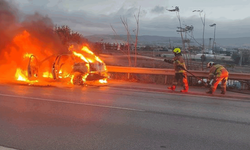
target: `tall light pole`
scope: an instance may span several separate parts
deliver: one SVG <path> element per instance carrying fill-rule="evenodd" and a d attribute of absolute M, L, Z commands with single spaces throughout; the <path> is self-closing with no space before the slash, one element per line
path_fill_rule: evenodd
<path fill-rule="evenodd" d="M 204 55 L 205 46 L 204 43 L 204 39 L 205 25 L 205 14 L 204 12 L 204 16 L 202 19 L 201 12 L 202 14 L 203 10 L 193 10 L 193 12 L 199 12 L 199 13 L 203 27 L 203 34 L 202 39 L 203 37 L 202 51 L 202 58 L 206 57 Z M 202 59 L 202 71 L 203 69 L 203 65 L 204 59 Z"/>
<path fill-rule="evenodd" d="M 214 27 L 214 36 L 212 49 L 214 53 L 215 49 L 215 36 L 216 28 L 216 24 L 215 23 L 208 26 L 213 27 Z"/>
<path fill-rule="evenodd" d="M 185 32 L 186 29 L 181 27 L 181 21 L 179 11 L 179 7 L 177 6 L 174 7 L 176 8 L 169 10 L 170 9 L 166 9 L 171 12 L 176 12 L 176 15 L 178 19 L 179 23 L 179 27 L 176 28 L 178 28 L 177 32 L 180 32 L 182 41 L 182 48 L 183 52 L 186 52 L 185 43 L 184 39 L 183 38 L 183 33 L 181 32 Z M 188 60 L 185 56 L 184 54 L 185 59 L 187 66 L 188 69 L 189 67 L 189 65 Z"/>
<path fill-rule="evenodd" d="M 175 8 L 170 10 L 166 9 L 171 12 L 176 12 L 177 17 L 179 21 L 179 25 L 180 25 L 179 29 L 182 29 L 181 25 L 181 21 L 179 11 L 179 7 L 177 6 L 175 6 Z M 185 46 L 182 32 L 180 32 L 182 41 L 182 48 L 185 52 L 186 51 L 185 48 Z"/>

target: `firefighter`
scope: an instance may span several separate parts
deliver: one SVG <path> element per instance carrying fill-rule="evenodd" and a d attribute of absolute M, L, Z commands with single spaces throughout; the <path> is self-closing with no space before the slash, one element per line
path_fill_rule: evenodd
<path fill-rule="evenodd" d="M 226 92 L 226 85 L 228 78 L 229 74 L 227 70 L 221 65 L 219 64 L 215 64 L 214 62 L 210 62 L 207 64 L 207 68 L 210 68 L 209 74 L 207 82 L 207 84 L 210 84 L 211 80 L 213 80 L 211 85 L 209 91 L 205 92 L 212 95 L 215 91 L 219 83 L 221 82 L 221 94 L 225 94 Z"/>
<path fill-rule="evenodd" d="M 164 59 L 164 61 L 170 63 L 174 65 L 175 74 L 174 79 L 172 83 L 172 86 L 168 87 L 168 89 L 175 90 L 177 85 L 178 81 L 181 80 L 183 87 L 183 89 L 179 92 L 188 92 L 189 87 L 188 84 L 186 69 L 185 61 L 184 60 L 181 53 L 181 49 L 179 48 L 174 48 L 173 52 L 175 56 L 174 58 L 170 60 L 166 59 Z"/>

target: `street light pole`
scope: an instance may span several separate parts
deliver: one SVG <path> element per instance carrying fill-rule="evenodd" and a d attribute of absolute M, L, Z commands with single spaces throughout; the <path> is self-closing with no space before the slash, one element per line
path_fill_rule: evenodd
<path fill-rule="evenodd" d="M 205 12 L 204 15 L 203 20 L 201 14 L 203 11 L 204 10 L 193 10 L 193 12 L 199 12 L 199 13 L 203 27 L 203 35 L 202 39 L 203 37 L 202 51 L 202 55 L 204 58 L 204 52 L 205 48 L 204 39 L 205 25 Z M 204 60 L 202 60 L 202 71 L 203 69 L 203 64 Z"/>
<path fill-rule="evenodd" d="M 214 53 L 215 49 L 215 36 L 216 28 L 216 24 L 215 23 L 211 25 L 210 26 L 210 27 L 214 27 L 214 37 L 212 49 Z"/>
<path fill-rule="evenodd" d="M 183 36 L 183 33 L 181 32 L 185 32 L 185 30 L 187 29 L 183 28 L 182 29 L 181 22 L 179 11 L 179 7 L 177 6 L 175 6 L 175 8 L 170 10 L 166 9 L 171 12 L 176 12 L 177 17 L 179 22 L 179 26 L 177 32 L 180 32 L 182 41 L 182 51 L 185 52 L 185 54 L 184 55 L 187 66 L 188 69 L 189 67 L 188 58 L 186 58 L 186 52 L 185 43 Z"/>
<path fill-rule="evenodd" d="M 177 6 L 176 5 L 175 9 L 169 10 L 167 8 L 168 11 L 173 12 L 175 11 L 178 19 L 179 21 L 180 29 L 182 29 L 181 25 L 181 21 L 179 11 L 179 7 Z M 185 48 L 185 46 L 182 32 L 180 32 L 182 41 L 182 48 L 185 52 L 186 51 Z"/>

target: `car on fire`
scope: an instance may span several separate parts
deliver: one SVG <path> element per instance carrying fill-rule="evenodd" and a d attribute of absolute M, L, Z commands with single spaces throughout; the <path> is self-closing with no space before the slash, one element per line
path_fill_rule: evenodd
<path fill-rule="evenodd" d="M 88 50 L 82 51 L 73 51 L 68 54 L 52 55 L 46 58 L 41 61 L 39 61 L 37 57 L 33 55 L 30 55 L 27 69 L 28 79 L 31 81 L 38 80 L 38 81 L 42 80 L 51 81 L 68 81 L 75 85 L 84 85 L 101 83 L 102 85 L 107 83 L 108 74 L 105 63 L 101 60 L 93 53 L 87 49 Z"/>

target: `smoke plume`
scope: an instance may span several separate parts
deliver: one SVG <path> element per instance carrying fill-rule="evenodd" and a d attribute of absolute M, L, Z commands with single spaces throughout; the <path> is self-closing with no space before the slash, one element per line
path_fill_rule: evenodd
<path fill-rule="evenodd" d="M 27 64 L 24 57 L 25 54 L 32 54 L 36 56 L 40 61 L 51 55 L 61 54 L 62 53 L 66 53 L 67 49 L 63 46 L 58 36 L 54 32 L 54 25 L 52 21 L 49 17 L 41 15 L 37 13 L 30 15 L 21 16 L 20 14 L 22 14 L 13 4 L 9 3 L 5 0 L 0 0 L 0 38 L 1 36 L 0 45 L 0 69 L 2 76 L 9 76 L 15 74 L 16 68 L 26 68 Z"/>

